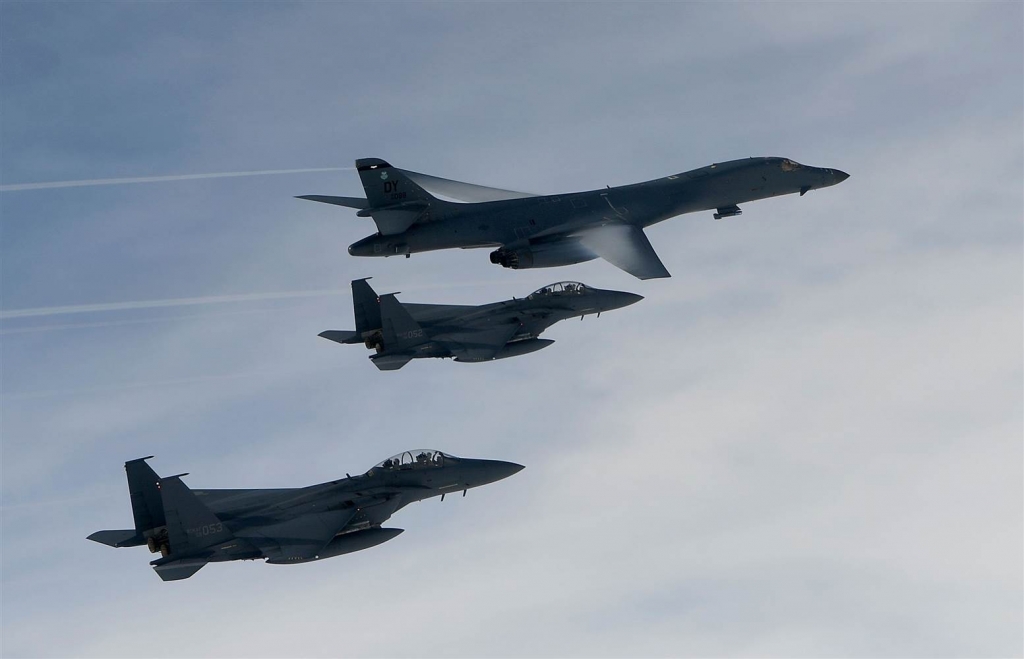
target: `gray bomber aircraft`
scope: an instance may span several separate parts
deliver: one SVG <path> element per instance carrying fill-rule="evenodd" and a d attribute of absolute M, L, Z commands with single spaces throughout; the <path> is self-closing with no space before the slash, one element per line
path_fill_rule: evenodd
<path fill-rule="evenodd" d="M 324 559 L 376 546 L 401 534 L 403 529 L 380 527 L 396 512 L 410 503 L 469 489 L 504 479 L 525 468 L 512 462 L 459 458 L 436 450 L 409 450 L 379 463 L 364 474 L 302 488 L 272 489 L 221 489 L 191 490 L 180 480 L 185 474 L 160 478 L 142 457 L 125 463 L 135 525 L 131 530 L 102 530 L 89 535 L 88 539 L 113 547 L 147 546 L 151 553 L 160 552 L 162 557 L 150 563 L 163 581 L 186 579 L 211 562 L 264 559 L 269 564 L 294 564 Z"/>
<path fill-rule="evenodd" d="M 356 330 L 327 330 L 318 335 L 342 344 L 363 344 L 377 353 L 369 357 L 380 370 L 397 370 L 414 358 L 452 358 L 460 362 L 481 362 L 527 354 L 548 347 L 554 340 L 537 338 L 544 330 L 561 320 L 620 308 L 642 300 L 642 296 L 631 293 L 593 288 L 578 282 L 560 282 L 543 287 L 524 298 L 476 306 L 458 305 L 401 304 L 393 294 L 378 296 L 365 279 L 351 281 Z"/>
<path fill-rule="evenodd" d="M 379 231 L 351 245 L 348 251 L 353 256 L 390 256 L 453 248 L 497 247 L 490 255 L 491 262 L 508 268 L 521 269 L 570 265 L 600 257 L 640 279 L 670 277 L 642 229 L 684 213 L 713 210 L 715 219 L 741 215 L 738 204 L 793 193 L 801 194 L 840 183 L 849 176 L 840 170 L 805 166 L 783 157 L 758 157 L 724 162 L 641 183 L 582 192 L 540 196 L 459 182 L 392 167 L 388 162 L 375 158 L 358 159 L 355 163 L 367 198 L 307 195 L 298 198 L 358 209 L 358 217 L 372 217 Z M 457 203 L 436 198 L 430 191 L 447 197 L 473 203 Z"/>

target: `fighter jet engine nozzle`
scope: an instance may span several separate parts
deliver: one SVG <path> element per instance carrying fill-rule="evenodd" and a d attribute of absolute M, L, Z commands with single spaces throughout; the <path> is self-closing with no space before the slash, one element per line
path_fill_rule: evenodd
<path fill-rule="evenodd" d="M 496 250 L 490 254 L 490 262 L 511 269 L 526 269 L 565 266 L 592 260 L 597 256 L 575 240 L 562 240 L 557 242 L 534 245 L 513 249 L 503 248 Z"/>

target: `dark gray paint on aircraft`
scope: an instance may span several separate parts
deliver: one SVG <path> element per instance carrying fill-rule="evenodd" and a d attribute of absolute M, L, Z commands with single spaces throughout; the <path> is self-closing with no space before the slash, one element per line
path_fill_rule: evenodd
<path fill-rule="evenodd" d="M 442 249 L 496 247 L 489 257 L 492 263 L 515 269 L 563 266 L 600 257 L 641 279 L 670 277 L 642 229 L 684 213 L 713 210 L 715 219 L 740 215 L 739 203 L 830 187 L 849 177 L 840 170 L 806 166 L 782 157 L 758 157 L 720 163 L 674 175 L 635 184 L 567 194 L 541 196 L 468 184 L 395 168 L 383 160 L 369 157 L 355 162 L 367 198 L 305 195 L 298 198 L 355 208 L 359 217 L 372 217 L 379 231 L 349 246 L 351 256 L 395 256 Z M 459 203 L 436 198 L 430 191 L 474 203 Z"/>
<path fill-rule="evenodd" d="M 162 557 L 150 563 L 164 581 L 186 579 L 210 562 L 262 559 L 271 564 L 294 564 L 324 559 L 372 547 L 396 537 L 403 529 L 381 527 L 393 514 L 410 503 L 469 489 L 504 479 L 523 469 L 521 465 L 501 461 L 459 458 L 434 450 L 424 449 L 403 452 L 374 466 L 364 474 L 301 488 L 271 489 L 226 489 L 190 490 L 181 480 L 182 475 L 160 478 L 142 457 L 125 463 L 134 519 L 135 529 L 97 531 L 87 538 L 112 547 L 145 546 Z"/>
<path fill-rule="evenodd" d="M 560 282 L 546 286 L 522 298 L 477 306 L 455 305 L 401 304 L 393 294 L 378 296 L 365 279 L 351 282 L 356 330 L 326 330 L 319 335 L 342 344 L 363 344 L 377 353 L 369 357 L 380 370 L 397 370 L 414 358 L 452 358 L 461 362 L 481 362 L 521 355 L 545 348 L 555 341 L 538 338 L 548 327 L 562 320 L 617 309 L 634 303 L 644 298 L 632 293 L 593 288 L 578 282 Z"/>

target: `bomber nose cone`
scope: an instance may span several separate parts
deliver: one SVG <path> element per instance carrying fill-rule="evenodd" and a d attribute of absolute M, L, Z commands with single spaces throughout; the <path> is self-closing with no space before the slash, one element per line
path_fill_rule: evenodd
<path fill-rule="evenodd" d="M 835 183 L 837 184 L 842 182 L 849 178 L 849 174 L 840 170 L 833 170 L 833 174 L 835 179 Z"/>

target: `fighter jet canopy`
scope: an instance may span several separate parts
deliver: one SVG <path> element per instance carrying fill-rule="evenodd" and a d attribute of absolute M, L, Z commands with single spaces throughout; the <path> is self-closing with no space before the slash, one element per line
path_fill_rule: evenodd
<path fill-rule="evenodd" d="M 551 284 L 533 292 L 530 297 L 537 296 L 560 295 L 570 295 L 581 294 L 585 292 L 587 287 L 583 283 L 570 281 L 564 281 Z"/>
<path fill-rule="evenodd" d="M 443 466 L 447 462 L 457 462 L 458 458 L 437 450 L 427 449 L 415 449 L 398 454 L 381 462 L 374 466 L 372 470 L 396 470 L 417 469 Z"/>

